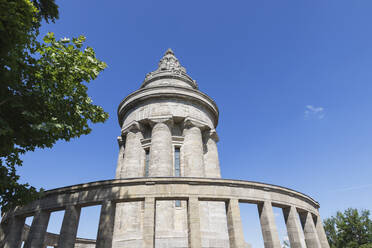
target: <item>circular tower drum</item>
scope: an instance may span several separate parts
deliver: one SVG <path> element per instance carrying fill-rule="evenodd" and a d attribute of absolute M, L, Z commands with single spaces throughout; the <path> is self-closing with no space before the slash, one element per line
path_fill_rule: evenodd
<path fill-rule="evenodd" d="M 140 177 L 197 177 L 220 178 L 220 170 L 217 147 L 218 136 L 215 129 L 218 122 L 218 109 L 214 101 L 205 94 L 199 91 L 197 83 L 188 76 L 171 49 L 168 49 L 158 65 L 158 69 L 153 72 L 148 73 L 140 89 L 126 97 L 120 104 L 118 110 L 118 117 L 122 132 L 122 135 L 118 137 L 120 148 L 116 175 L 117 179 Z M 188 247 L 187 201 L 175 200 L 156 202 L 155 246 L 160 248 L 173 247 Z M 143 247 L 143 204 L 135 202 L 117 204 L 116 212 L 113 247 Z M 225 203 L 202 201 L 200 205 L 200 220 L 202 243 L 203 247 L 229 247 L 229 240 L 226 219 Z"/>

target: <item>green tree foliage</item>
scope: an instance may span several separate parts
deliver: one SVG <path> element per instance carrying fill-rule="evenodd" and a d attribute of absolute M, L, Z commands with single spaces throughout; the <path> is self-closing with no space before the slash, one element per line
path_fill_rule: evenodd
<path fill-rule="evenodd" d="M 77 38 L 56 40 L 53 33 L 48 33 L 42 41 L 38 41 L 39 29 L 42 21 L 53 22 L 58 18 L 58 7 L 53 0 L 0 0 L 0 202 L 1 210 L 5 211 L 16 205 L 22 205 L 36 198 L 40 195 L 36 189 L 26 184 L 18 183 L 19 177 L 16 172 L 16 166 L 23 165 L 20 157 L 23 153 L 40 148 L 52 147 L 59 140 L 68 140 L 81 135 L 90 133 L 89 123 L 104 122 L 108 117 L 101 107 L 93 104 L 87 93 L 87 83 L 95 79 L 102 70 L 106 67 L 105 63 L 96 58 L 95 52 L 92 48 L 84 46 L 85 37 L 81 36 Z"/>
<path fill-rule="evenodd" d="M 372 221 L 369 217 L 369 210 L 363 210 L 359 212 L 355 209 L 349 208 L 343 213 L 337 212 L 336 216 L 332 216 L 324 221 L 324 227 L 326 232 L 327 238 L 331 248 L 372 248 Z"/>

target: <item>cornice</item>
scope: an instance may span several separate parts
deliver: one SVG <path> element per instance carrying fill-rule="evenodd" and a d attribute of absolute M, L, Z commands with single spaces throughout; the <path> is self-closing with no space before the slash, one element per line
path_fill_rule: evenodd
<path fill-rule="evenodd" d="M 219 111 L 217 106 L 213 99 L 212 99 L 207 95 L 198 90 L 188 88 L 173 86 L 156 86 L 158 87 L 144 88 L 140 89 L 130 94 L 120 102 L 117 113 L 118 117 L 119 125 L 122 126 L 123 117 L 128 111 L 137 105 L 146 100 L 154 98 L 172 98 L 187 99 L 191 101 L 196 101 L 209 110 L 213 117 L 213 121 L 216 128 L 218 121 Z"/>

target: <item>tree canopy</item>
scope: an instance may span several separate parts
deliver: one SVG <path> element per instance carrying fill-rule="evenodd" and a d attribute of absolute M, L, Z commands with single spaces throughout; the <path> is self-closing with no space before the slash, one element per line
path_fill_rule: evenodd
<path fill-rule="evenodd" d="M 324 227 L 326 232 L 327 238 L 331 248 L 372 248 L 372 221 L 369 217 L 370 213 L 368 210 L 363 210 L 359 212 L 355 209 L 349 208 L 343 212 L 337 212 L 336 216 L 332 216 L 324 221 Z"/>
<path fill-rule="evenodd" d="M 93 49 L 84 45 L 85 37 L 56 39 L 53 33 L 49 33 L 40 41 L 38 37 L 42 22 L 54 22 L 58 17 L 58 7 L 54 0 L 0 0 L 0 202 L 1 210 L 5 211 L 16 205 L 22 205 L 38 197 L 40 193 L 33 186 L 18 183 L 19 177 L 16 172 L 16 167 L 22 165 L 21 155 L 28 151 L 33 151 L 38 148 L 50 148 L 59 140 L 69 141 L 71 139 L 91 132 L 90 123 L 104 122 L 108 118 L 108 114 L 99 106 L 93 104 L 87 93 L 87 83 L 95 79 L 107 65 L 98 59 Z"/>

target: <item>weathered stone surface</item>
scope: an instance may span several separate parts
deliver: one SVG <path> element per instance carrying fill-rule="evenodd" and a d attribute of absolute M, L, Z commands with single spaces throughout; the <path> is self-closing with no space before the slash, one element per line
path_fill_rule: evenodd
<path fill-rule="evenodd" d="M 202 246 L 201 236 L 200 227 L 200 217 L 199 202 L 197 197 L 190 197 L 188 203 L 188 236 L 190 248 L 201 248 Z"/>
<path fill-rule="evenodd" d="M 240 213 L 239 202 L 237 199 L 230 199 L 228 203 L 227 217 L 228 219 L 228 227 L 230 246 L 231 248 L 235 248 L 244 247 L 245 245 L 244 235 L 242 226 Z"/>
<path fill-rule="evenodd" d="M 0 242 L 0 247 L 2 244 L 4 248 L 19 248 L 21 247 L 22 237 L 23 227 L 24 229 L 25 218 L 23 217 L 13 217 L 6 226 L 4 225 L 3 224 L 2 228 L 8 228 L 8 230 L 3 230 L 2 236 L 1 238 L 2 242 Z"/>
<path fill-rule="evenodd" d="M 58 248 L 74 248 L 77 232 L 80 216 L 81 208 L 77 206 L 68 206 L 65 211 L 58 242 Z"/>
<path fill-rule="evenodd" d="M 305 242 L 301 234 L 302 230 L 300 226 L 298 214 L 296 208 L 293 206 L 289 206 L 291 207 L 283 208 L 283 214 L 287 229 L 288 237 L 290 242 L 291 248 L 306 248 Z"/>
<path fill-rule="evenodd" d="M 144 207 L 144 236 L 143 234 L 144 240 L 144 247 L 153 248 L 155 247 L 154 241 L 155 235 L 155 198 L 151 197 L 147 197 L 145 198 Z"/>
<path fill-rule="evenodd" d="M 274 214 L 272 208 L 272 203 L 269 201 L 265 201 L 263 202 L 258 204 L 258 209 L 261 227 L 262 231 L 262 235 L 264 240 L 264 244 L 265 248 L 281 248 L 281 247 L 277 230 L 277 227 L 276 227 Z"/>
<path fill-rule="evenodd" d="M 300 214 L 300 218 L 301 222 L 304 232 L 305 240 L 307 248 L 321 248 L 320 240 L 319 240 L 316 228 L 315 227 L 312 215 L 310 212 L 301 212 Z"/>
<path fill-rule="evenodd" d="M 160 122 L 155 123 L 152 129 L 152 136 L 150 151 L 149 172 L 149 176 L 155 177 L 158 176 L 173 176 L 173 154 L 172 137 L 171 130 L 168 123 L 159 121 Z M 165 120 L 168 121 L 168 119 Z"/>
<path fill-rule="evenodd" d="M 126 137 L 124 152 L 123 149 L 119 150 L 119 156 L 123 153 L 123 157 L 119 157 L 118 161 L 118 166 L 116 176 L 117 179 L 121 178 L 142 177 L 144 174 L 143 163 L 142 159 L 144 151 L 141 144 L 142 132 L 141 134 L 139 124 L 135 122 L 125 129 L 123 132 Z"/>
<path fill-rule="evenodd" d="M 125 246 L 134 247 L 143 247 L 143 235 L 142 231 L 143 225 L 143 202 L 136 201 L 134 202 L 125 202 L 116 204 L 116 211 L 114 228 L 113 241 L 113 247 L 121 247 Z"/>
<path fill-rule="evenodd" d="M 316 221 L 315 225 L 317 232 L 318 237 L 322 248 L 328 248 L 330 247 L 328 243 L 327 238 L 322 221 L 320 215 L 317 215 L 316 217 Z"/>
<path fill-rule="evenodd" d="M 104 201 L 101 207 L 101 211 L 100 216 L 97 238 L 96 248 L 112 248 L 113 241 L 114 225 L 115 220 L 116 204 L 109 200 L 105 200 L 107 201 Z"/>
<path fill-rule="evenodd" d="M 38 211 L 37 211 L 34 217 L 28 237 L 24 245 L 24 248 L 39 248 L 44 246 L 44 241 L 47 228 L 50 216 L 50 212 L 41 210 L 40 210 Z"/>
<path fill-rule="evenodd" d="M 204 145 L 205 149 L 204 156 L 204 165 L 205 177 L 212 178 L 220 178 L 221 176 L 220 170 L 220 166 L 217 146 L 218 138 L 217 134 L 215 130 L 211 131 L 206 131 L 204 136 L 205 141 Z"/>
<path fill-rule="evenodd" d="M 199 127 L 195 126 L 187 126 L 184 131 L 184 145 L 183 143 L 184 160 L 185 176 L 190 177 L 204 177 L 205 173 L 204 172 L 203 149 L 203 145 L 201 131 Z"/>

